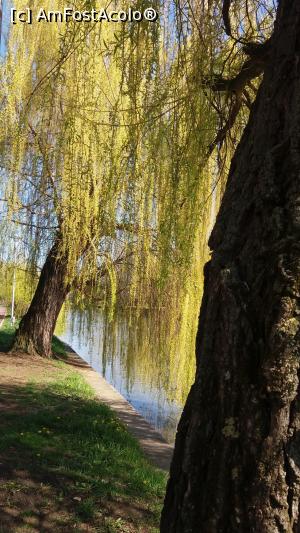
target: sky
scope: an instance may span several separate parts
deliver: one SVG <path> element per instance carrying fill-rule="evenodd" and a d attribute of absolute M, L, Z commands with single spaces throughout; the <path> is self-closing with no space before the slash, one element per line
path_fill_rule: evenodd
<path fill-rule="evenodd" d="M 2 0 L 2 11 L 3 9 L 2 18 L 1 38 L 0 55 L 2 58 L 5 54 L 7 37 L 10 25 L 10 11 L 12 4 L 13 3 L 9 0 Z"/>

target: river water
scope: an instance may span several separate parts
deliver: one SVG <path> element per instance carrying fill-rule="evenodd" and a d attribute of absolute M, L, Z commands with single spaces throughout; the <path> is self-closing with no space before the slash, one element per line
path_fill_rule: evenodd
<path fill-rule="evenodd" d="M 164 436 L 167 441 L 173 443 L 177 426 L 183 407 L 182 390 L 179 396 L 176 390 L 178 383 L 172 383 L 175 375 L 178 380 L 178 373 L 175 369 L 179 367 L 178 361 L 174 363 L 175 367 L 172 373 L 170 362 L 166 362 L 166 354 L 147 343 L 141 343 L 140 339 L 146 335 L 140 329 L 135 331 L 135 335 L 130 340 L 128 321 L 123 317 L 113 322 L 115 326 L 108 325 L 102 313 L 98 312 L 91 317 L 87 312 L 72 311 L 65 312 L 64 319 L 59 322 L 56 333 L 63 341 L 67 343 L 87 362 L 124 396 L 143 417 Z"/>

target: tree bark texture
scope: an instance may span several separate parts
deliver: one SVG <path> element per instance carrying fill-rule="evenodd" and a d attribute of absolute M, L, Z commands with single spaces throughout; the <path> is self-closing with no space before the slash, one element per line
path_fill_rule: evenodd
<path fill-rule="evenodd" d="M 300 200 L 300 0 L 282 0 L 279 4 L 269 60 L 259 92 L 241 141 L 232 162 L 224 198 L 210 241 L 213 256 L 205 268 L 205 286 L 196 345 L 197 369 L 195 382 L 188 397 L 178 429 L 174 453 L 161 522 L 161 533 L 267 533 L 300 532 L 300 403 L 299 382 Z"/>
<path fill-rule="evenodd" d="M 52 353 L 51 346 L 53 334 L 58 316 L 70 288 L 66 285 L 67 263 L 67 258 L 57 255 L 58 245 L 58 239 L 54 244 L 49 253 L 44 264 L 34 296 L 27 312 L 22 319 L 17 332 L 13 350 L 20 350 L 28 353 L 40 355 L 46 357 L 51 357 Z"/>

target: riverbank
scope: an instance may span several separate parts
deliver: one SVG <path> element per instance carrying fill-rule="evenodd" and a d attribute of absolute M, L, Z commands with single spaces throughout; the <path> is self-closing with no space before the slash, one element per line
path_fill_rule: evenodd
<path fill-rule="evenodd" d="M 109 406 L 117 416 L 120 421 L 126 426 L 129 431 L 138 441 L 143 450 L 153 465 L 169 473 L 173 450 L 173 446 L 165 441 L 161 434 L 152 427 L 132 406 L 121 394 L 75 352 L 67 345 L 63 344 L 66 350 L 66 363 L 74 366 L 84 379 L 92 388 L 98 400 L 102 403 Z M 59 338 L 54 342 L 59 345 Z"/>
<path fill-rule="evenodd" d="M 60 361 L 50 361 L 20 353 L 14 355 L 2 352 L 0 356 L 1 416 L 0 443 L 0 499 L 1 505 L 0 532 L 66 532 L 70 531 L 112 533 L 117 532 L 138 533 L 158 531 L 159 518 L 165 486 L 166 475 L 151 465 L 145 457 L 136 440 L 131 436 L 109 408 L 96 400 L 92 389 L 72 366 Z M 11 331 L 6 327 L 0 331 L 0 350 L 6 349 Z"/>

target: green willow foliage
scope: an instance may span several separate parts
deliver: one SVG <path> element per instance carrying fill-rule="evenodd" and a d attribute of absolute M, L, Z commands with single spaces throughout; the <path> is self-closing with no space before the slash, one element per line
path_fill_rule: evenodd
<path fill-rule="evenodd" d="M 248 111 L 242 110 L 235 128 L 216 158 L 216 151 L 208 159 L 208 150 L 223 119 L 219 111 L 230 106 L 227 96 L 216 96 L 211 91 L 206 79 L 217 73 L 228 77 L 236 72 L 244 59 L 239 35 L 259 39 L 269 32 L 271 16 L 257 1 L 236 3 L 232 11 L 234 38 L 225 38 L 222 30 L 221 1 L 193 0 L 189 3 L 153 0 L 151 4 L 159 14 L 158 22 L 122 23 L 51 23 L 15 24 L 10 30 L 6 56 L 1 65 L 1 86 L 0 131 L 2 191 L 7 219 L 15 228 L 15 235 L 24 241 L 24 257 L 34 273 L 44 259 L 52 243 L 56 240 L 60 255 L 67 259 L 68 271 L 66 283 L 71 283 L 78 299 L 110 302 L 111 315 L 117 300 L 132 308 L 155 307 L 165 310 L 165 319 L 170 325 L 170 353 L 180 349 L 189 357 L 193 349 L 202 287 L 201 272 L 207 253 L 205 244 L 226 174 L 226 165 Z M 44 0 L 44 10 L 61 10 L 65 7 L 62 1 Z M 81 11 L 95 7 L 92 1 L 79 1 L 75 8 Z M 149 3 L 138 0 L 133 7 L 143 10 Z M 31 7 L 35 13 L 41 8 L 36 0 L 32 0 Z M 132 2 L 124 0 L 122 8 L 132 7 Z M 15 8 L 22 8 L 22 2 L 15 0 Z M 211 193 L 215 183 L 217 193 Z"/>

